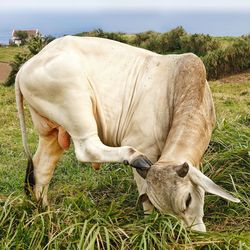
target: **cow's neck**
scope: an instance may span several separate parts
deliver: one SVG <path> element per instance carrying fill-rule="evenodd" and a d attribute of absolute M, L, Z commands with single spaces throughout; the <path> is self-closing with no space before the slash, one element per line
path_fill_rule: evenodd
<path fill-rule="evenodd" d="M 190 163 L 195 166 L 198 166 L 202 156 L 208 145 L 210 134 L 207 130 L 204 120 L 203 116 L 200 114 L 190 114 L 190 118 L 184 121 L 174 121 L 172 125 L 171 129 L 168 135 L 167 140 L 161 155 L 159 162 L 170 162 L 174 163 L 179 164 L 186 162 Z M 198 123 L 204 123 L 204 126 L 199 125 Z"/>
<path fill-rule="evenodd" d="M 160 158 L 158 162 L 169 162 L 179 164 L 186 162 L 190 163 L 195 166 L 199 165 L 201 158 L 205 151 L 208 145 L 211 135 L 212 129 L 212 125 L 209 120 L 210 118 L 207 113 L 206 108 L 204 108 L 204 94 L 197 95 L 195 91 L 193 92 L 190 88 L 189 91 L 181 91 L 181 97 L 176 98 L 179 102 L 175 103 L 175 107 L 172 124 L 164 147 Z"/>

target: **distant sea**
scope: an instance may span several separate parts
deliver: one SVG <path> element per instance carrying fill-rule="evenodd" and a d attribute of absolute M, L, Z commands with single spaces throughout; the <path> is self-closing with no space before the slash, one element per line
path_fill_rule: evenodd
<path fill-rule="evenodd" d="M 161 32 L 166 32 L 178 26 L 183 26 L 186 31 L 190 33 L 202 33 L 209 34 L 213 36 L 239 36 L 245 34 L 250 34 L 250 10 L 234 11 L 169 11 L 123 11 L 119 10 L 115 11 L 76 11 L 72 12 L 60 11 L 57 12 L 53 11 L 7 11 L 0 10 L 0 43 L 7 44 L 11 35 L 13 29 L 39 29 L 43 35 L 51 35 L 57 37 L 68 34 L 74 34 L 99 28 L 103 29 L 104 31 L 134 33 L 150 30 Z"/>

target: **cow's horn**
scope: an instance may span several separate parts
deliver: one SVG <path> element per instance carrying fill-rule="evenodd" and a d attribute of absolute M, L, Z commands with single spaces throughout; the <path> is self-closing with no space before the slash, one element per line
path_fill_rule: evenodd
<path fill-rule="evenodd" d="M 241 201 L 230 194 L 225 190 L 216 184 L 209 178 L 206 176 L 200 171 L 194 167 L 193 166 L 189 166 L 189 175 L 191 180 L 196 184 L 203 188 L 206 192 L 217 195 L 225 199 L 229 200 L 233 202 L 239 202 Z"/>
<path fill-rule="evenodd" d="M 174 169 L 178 175 L 180 177 L 184 178 L 187 174 L 189 170 L 189 166 L 188 163 L 185 162 L 184 164 L 175 166 Z"/>

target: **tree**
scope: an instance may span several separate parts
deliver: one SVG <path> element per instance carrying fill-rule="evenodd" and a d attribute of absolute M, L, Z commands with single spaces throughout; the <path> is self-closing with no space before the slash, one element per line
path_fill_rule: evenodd
<path fill-rule="evenodd" d="M 30 39 L 27 45 L 31 55 L 35 55 L 36 54 L 47 44 L 43 38 L 39 36 L 35 37 L 32 37 L 34 38 Z"/>

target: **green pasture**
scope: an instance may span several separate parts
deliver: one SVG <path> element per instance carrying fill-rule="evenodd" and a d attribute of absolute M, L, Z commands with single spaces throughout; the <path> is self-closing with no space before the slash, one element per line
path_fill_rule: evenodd
<path fill-rule="evenodd" d="M 24 196 L 23 183 L 26 166 L 26 157 L 23 151 L 19 123 L 15 106 L 14 89 L 0 86 L 0 233 L 0 249 L 144 249 L 148 250 L 157 249 L 250 249 L 250 102 L 250 82 L 242 84 L 225 84 L 218 82 L 210 82 L 217 111 L 217 126 L 214 132 L 213 137 L 201 165 L 203 171 L 216 182 L 231 192 L 242 201 L 238 204 L 226 201 L 213 195 L 207 195 L 205 201 L 205 215 L 204 219 L 208 233 L 195 233 L 184 229 L 178 220 L 170 216 L 159 214 L 156 210 L 152 215 L 144 217 L 141 205 L 138 200 L 136 186 L 132 176 L 131 168 L 120 164 L 106 164 L 100 171 L 95 171 L 87 164 L 79 163 L 76 159 L 72 147 L 64 154 L 59 163 L 51 183 L 49 191 L 50 209 L 42 209 Z M 34 153 L 37 145 L 37 136 L 33 128 L 27 111 L 28 131 L 28 140 L 31 148 Z"/>
<path fill-rule="evenodd" d="M 23 53 L 23 52 L 27 51 L 27 48 L 22 46 L 19 47 L 15 46 L 5 46 L 1 47 L 0 45 L 0 62 L 9 62 L 14 60 L 14 56 L 19 53 Z"/>

